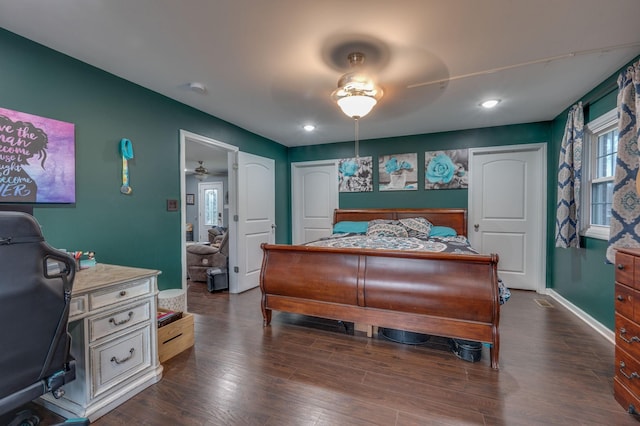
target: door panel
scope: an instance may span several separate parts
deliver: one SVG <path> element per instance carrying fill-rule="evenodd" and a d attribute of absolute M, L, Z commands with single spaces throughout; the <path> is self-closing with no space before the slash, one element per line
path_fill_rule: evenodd
<path fill-rule="evenodd" d="M 509 288 L 537 290 L 544 288 L 544 258 L 543 254 L 544 242 L 545 205 L 544 184 L 544 145 L 537 144 L 500 148 L 471 150 L 470 162 L 469 211 L 470 222 L 469 237 L 472 246 L 482 253 L 497 253 L 499 257 L 499 276 Z"/>
<path fill-rule="evenodd" d="M 338 185 L 337 166 L 333 160 L 328 162 L 292 163 L 292 194 L 293 244 L 300 244 L 331 235 L 332 231 L 333 212 L 338 206 Z"/>
<path fill-rule="evenodd" d="M 238 152 L 238 196 L 238 243 L 237 247 L 238 257 L 238 279 L 234 288 L 230 288 L 230 292 L 239 293 L 258 286 L 262 259 L 262 251 L 260 247 L 261 243 L 273 243 L 275 239 L 275 166 L 274 160 L 250 154 Z"/>

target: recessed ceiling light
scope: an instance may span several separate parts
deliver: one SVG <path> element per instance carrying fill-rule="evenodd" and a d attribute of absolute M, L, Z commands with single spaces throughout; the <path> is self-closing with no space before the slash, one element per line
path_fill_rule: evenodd
<path fill-rule="evenodd" d="M 306 124 L 308 125 L 304 125 L 303 128 L 305 131 L 310 132 L 314 130 L 315 130 L 315 126 L 310 124 Z"/>
<path fill-rule="evenodd" d="M 206 87 L 203 83 L 197 82 L 193 82 L 189 83 L 189 88 L 194 92 L 201 94 L 205 94 L 207 91 Z"/>
<path fill-rule="evenodd" d="M 492 99 L 482 102 L 480 105 L 485 108 L 490 109 L 494 107 L 500 103 L 501 101 L 498 99 Z"/>

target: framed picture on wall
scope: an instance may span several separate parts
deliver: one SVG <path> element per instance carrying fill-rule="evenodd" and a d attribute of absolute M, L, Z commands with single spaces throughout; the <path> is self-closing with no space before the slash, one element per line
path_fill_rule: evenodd
<path fill-rule="evenodd" d="M 194 205 L 195 203 L 195 195 L 193 194 L 186 194 L 186 204 L 189 205 Z"/>
<path fill-rule="evenodd" d="M 340 159 L 338 163 L 339 171 L 339 192 L 369 192 L 373 191 L 373 173 L 372 171 L 373 157 L 369 156 L 367 157 L 361 157 Z"/>
<path fill-rule="evenodd" d="M 468 170 L 469 166 L 468 159 L 468 149 L 459 149 L 455 150 L 450 150 L 425 152 L 425 190 L 438 189 L 455 189 L 468 188 Z"/>
<path fill-rule="evenodd" d="M 379 168 L 379 191 L 412 190 L 417 190 L 417 153 L 410 153 L 406 154 L 383 155 L 378 158 Z"/>

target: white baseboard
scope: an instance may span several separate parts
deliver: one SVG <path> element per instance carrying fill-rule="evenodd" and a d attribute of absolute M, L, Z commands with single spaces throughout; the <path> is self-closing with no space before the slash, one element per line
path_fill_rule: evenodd
<path fill-rule="evenodd" d="M 543 294 L 547 294 L 574 314 L 590 326 L 609 341 L 610 343 L 615 345 L 615 333 L 596 320 L 594 318 L 550 288 L 545 288 Z"/>

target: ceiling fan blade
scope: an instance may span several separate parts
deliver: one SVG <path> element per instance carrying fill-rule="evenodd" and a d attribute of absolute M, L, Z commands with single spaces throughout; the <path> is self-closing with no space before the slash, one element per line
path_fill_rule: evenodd
<path fill-rule="evenodd" d="M 613 51 L 632 47 L 639 46 L 640 42 L 624 44 L 601 48 L 581 50 L 553 56 L 546 57 L 509 65 L 488 69 L 470 73 L 427 81 L 408 85 L 409 89 L 426 86 L 441 84 L 452 81 L 473 77 L 490 74 L 522 67 L 565 59 L 571 58 L 584 55 L 595 54 L 601 54 Z"/>

